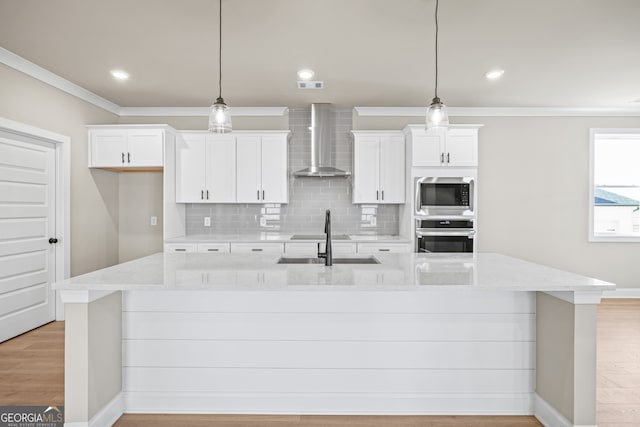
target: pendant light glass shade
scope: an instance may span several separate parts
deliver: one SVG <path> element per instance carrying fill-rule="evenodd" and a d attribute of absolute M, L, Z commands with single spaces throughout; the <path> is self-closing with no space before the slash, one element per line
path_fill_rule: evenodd
<path fill-rule="evenodd" d="M 230 112 L 227 105 L 222 97 L 222 0 L 219 0 L 219 95 L 215 103 L 211 106 L 209 115 L 208 126 L 209 132 L 222 133 L 228 133 L 232 131 L 232 125 Z"/>
<path fill-rule="evenodd" d="M 427 130 L 435 128 L 449 128 L 449 121 L 447 108 L 438 96 L 438 37 L 439 33 L 438 18 L 438 11 L 439 1 L 436 0 L 435 15 L 435 30 L 436 28 L 435 37 L 435 93 L 431 105 L 427 108 L 426 117 L 426 128 Z"/>
<path fill-rule="evenodd" d="M 232 124 L 230 112 L 222 97 L 217 98 L 216 103 L 211 106 L 209 117 L 209 123 L 208 128 L 209 132 L 222 133 L 227 133 L 232 131 Z"/>
<path fill-rule="evenodd" d="M 449 125 L 449 120 L 448 115 L 447 108 L 441 101 L 438 97 L 434 97 L 431 104 L 428 108 L 426 116 L 426 129 L 439 128 L 447 128 Z"/>

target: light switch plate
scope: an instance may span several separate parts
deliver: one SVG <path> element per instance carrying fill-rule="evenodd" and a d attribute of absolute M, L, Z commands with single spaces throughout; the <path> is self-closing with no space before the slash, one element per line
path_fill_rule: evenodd
<path fill-rule="evenodd" d="M 209 227 L 211 226 L 211 217 L 204 217 L 204 226 Z"/>
<path fill-rule="evenodd" d="M 153 226 L 157 226 L 157 216 L 151 216 L 150 219 L 150 225 Z"/>

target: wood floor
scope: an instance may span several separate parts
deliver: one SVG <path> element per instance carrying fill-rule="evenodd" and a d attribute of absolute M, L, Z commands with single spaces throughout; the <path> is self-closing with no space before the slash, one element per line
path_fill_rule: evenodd
<path fill-rule="evenodd" d="M 598 368 L 597 419 L 599 427 L 640 427 L 640 300 L 603 300 L 598 312 Z M 54 322 L 15 338 L 0 345 L 0 405 L 64 405 L 63 383 L 64 322 Z M 463 426 L 468 427 L 525 427 L 541 425 L 534 417 L 479 417 L 445 416 L 253 416 L 227 415 L 150 415 L 126 414 L 117 421 L 115 427 L 219 427 L 271 427 L 279 426 L 340 427 L 344 426 L 399 427 Z"/>

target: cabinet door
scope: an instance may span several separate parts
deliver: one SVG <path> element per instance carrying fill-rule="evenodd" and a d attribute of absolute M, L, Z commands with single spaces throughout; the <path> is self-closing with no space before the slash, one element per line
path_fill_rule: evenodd
<path fill-rule="evenodd" d="M 90 167 L 122 167 L 126 165 L 126 156 L 127 134 L 125 130 L 97 129 L 90 132 L 91 155 L 90 162 Z"/>
<path fill-rule="evenodd" d="M 237 185 L 237 203 L 260 203 L 262 198 L 261 189 L 261 168 L 260 137 L 256 136 L 239 136 L 237 139 Z"/>
<path fill-rule="evenodd" d="M 176 142 L 176 203 L 204 203 L 205 177 L 206 152 L 205 147 L 205 135 L 198 135 L 184 134 L 178 136 Z"/>
<path fill-rule="evenodd" d="M 427 134 L 413 136 L 412 151 L 413 166 L 422 167 L 426 167 L 443 166 L 442 162 L 445 148 L 445 133 L 440 131 L 431 131 Z"/>
<path fill-rule="evenodd" d="M 135 167 L 163 167 L 163 150 L 164 132 L 159 129 L 132 129 L 128 131 L 127 139 L 126 166 Z"/>
<path fill-rule="evenodd" d="M 205 139 L 206 159 L 206 171 L 205 200 L 211 203 L 236 203 L 236 144 L 235 137 L 230 135 L 207 135 Z"/>
<path fill-rule="evenodd" d="M 262 174 L 261 181 L 261 198 L 264 203 L 288 203 L 288 197 L 287 144 L 286 136 L 262 136 L 261 163 L 262 165 L 261 170 Z"/>
<path fill-rule="evenodd" d="M 446 151 L 445 156 L 448 161 L 447 165 L 452 166 L 460 166 L 462 167 L 477 166 L 477 131 L 474 129 L 450 129 L 447 135 L 446 144 Z"/>
<path fill-rule="evenodd" d="M 379 203 L 380 199 L 379 184 L 379 164 L 380 146 L 378 137 L 356 137 L 354 144 L 354 164 L 353 187 L 353 203 Z"/>
<path fill-rule="evenodd" d="M 379 176 L 380 188 L 380 203 L 400 204 L 405 202 L 405 148 L 404 137 L 388 136 L 390 137 L 381 137 L 380 144 L 380 172 Z"/>

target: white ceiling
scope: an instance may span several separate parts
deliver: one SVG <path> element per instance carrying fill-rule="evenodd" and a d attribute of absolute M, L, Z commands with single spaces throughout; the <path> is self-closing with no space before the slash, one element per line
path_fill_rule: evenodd
<path fill-rule="evenodd" d="M 434 94 L 434 0 L 223 0 L 223 95 L 230 107 L 306 106 L 312 102 L 331 102 L 339 106 L 427 106 Z M 459 107 L 640 107 L 640 77 L 640 0 L 440 0 L 440 96 L 447 105 Z M 0 0 L 0 46 L 123 107 L 202 107 L 210 105 L 217 96 L 218 64 L 218 0 Z M 325 81 L 324 91 L 303 91 L 296 89 L 296 70 L 305 67 L 316 71 L 316 79 Z M 499 82 L 488 82 L 483 74 L 494 67 L 507 70 Z M 117 83 L 108 72 L 116 67 L 130 72 L 131 80 Z"/>

